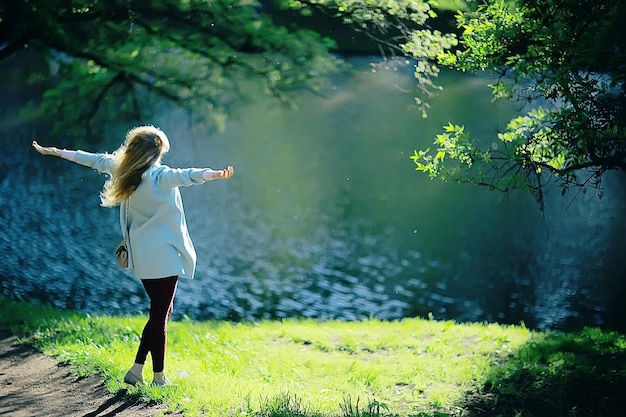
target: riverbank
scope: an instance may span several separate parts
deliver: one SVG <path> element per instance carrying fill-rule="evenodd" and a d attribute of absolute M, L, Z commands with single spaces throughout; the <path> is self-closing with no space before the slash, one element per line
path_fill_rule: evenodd
<path fill-rule="evenodd" d="M 5 333 L 0 333 L 0 407 L 0 415 L 7 415 L 13 417 L 31 417 L 35 416 L 58 417 L 95 417 L 99 416 L 134 417 L 153 417 L 161 415 L 172 417 L 182 416 L 178 413 L 169 413 L 163 404 L 150 404 L 127 396 L 123 389 L 114 395 L 106 387 L 101 376 L 97 374 L 81 377 L 76 376 L 71 366 L 58 363 L 54 358 L 45 355 L 30 345 L 20 344 L 18 337 Z"/>
<path fill-rule="evenodd" d="M 186 416 L 254 416 L 281 417 L 448 416 L 616 416 L 622 412 L 621 396 L 626 390 L 626 340 L 624 335 L 597 329 L 587 329 L 578 333 L 534 332 L 522 326 L 444 322 L 416 319 L 387 322 L 372 320 L 353 322 L 294 320 L 241 323 L 183 320 L 170 323 L 167 370 L 176 387 L 126 387 L 121 380 L 132 359 L 145 316 L 117 317 L 88 315 L 2 300 L 0 311 L 0 330 L 21 334 L 23 340 L 70 367 L 59 368 L 80 378 L 99 378 L 111 395 L 105 402 L 112 402 L 123 408 L 141 402 L 160 405 L 159 412 L 173 410 Z M 15 362 L 26 361 L 34 354 L 26 347 L 13 347 L 1 357 Z M 69 383 L 55 381 L 44 384 L 56 399 L 66 396 L 61 389 Z M 19 376 L 7 375 L 11 368 L 2 364 L 4 388 L 20 382 Z M 29 390 L 21 389 L 22 401 L 27 401 Z M 85 415 L 95 415 L 101 404 Z M 32 401 L 41 395 L 35 392 Z"/>

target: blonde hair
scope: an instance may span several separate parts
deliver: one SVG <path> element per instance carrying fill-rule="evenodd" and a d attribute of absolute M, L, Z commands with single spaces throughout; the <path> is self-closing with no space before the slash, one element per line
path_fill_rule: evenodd
<path fill-rule="evenodd" d="M 160 161 L 162 157 L 170 148 L 169 140 L 163 131 L 151 125 L 132 128 L 127 134 L 124 142 L 112 155 L 114 168 L 111 176 L 105 183 L 100 195 L 102 207 L 112 207 L 118 205 L 134 192 L 141 180 L 141 175 L 151 166 Z"/>

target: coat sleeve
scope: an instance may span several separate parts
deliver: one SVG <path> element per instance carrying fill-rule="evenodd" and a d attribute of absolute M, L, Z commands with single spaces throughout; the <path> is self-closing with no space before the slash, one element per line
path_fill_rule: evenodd
<path fill-rule="evenodd" d="M 182 186 L 188 186 L 206 183 L 208 181 L 202 177 L 205 170 L 205 168 L 172 168 L 162 165 L 159 168 L 155 174 L 155 181 L 158 186 L 162 188 L 172 188 Z"/>
<path fill-rule="evenodd" d="M 85 166 L 90 167 L 96 170 L 100 173 L 105 173 L 112 174 L 113 170 L 113 160 L 112 155 L 108 154 L 96 153 L 91 153 L 80 150 L 76 152 L 76 158 L 74 162 Z"/>

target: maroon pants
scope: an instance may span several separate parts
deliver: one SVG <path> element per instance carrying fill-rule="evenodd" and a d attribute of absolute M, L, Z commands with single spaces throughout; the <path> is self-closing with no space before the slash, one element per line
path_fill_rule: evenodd
<path fill-rule="evenodd" d="M 138 350 L 136 356 L 135 363 L 144 364 L 149 353 L 151 354 L 154 372 L 162 372 L 164 368 L 164 363 L 167 339 L 167 322 L 173 311 L 173 303 L 178 281 L 178 276 L 172 276 L 167 278 L 142 280 L 142 283 L 150 300 L 150 309 L 149 318 L 143 330 Z"/>

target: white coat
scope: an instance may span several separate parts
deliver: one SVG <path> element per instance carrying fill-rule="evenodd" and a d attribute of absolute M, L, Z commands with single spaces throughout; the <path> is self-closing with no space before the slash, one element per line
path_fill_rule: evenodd
<path fill-rule="evenodd" d="M 129 256 L 129 269 L 140 279 L 152 279 L 176 276 L 183 278 L 193 279 L 196 266 L 196 253 L 188 231 L 182 200 L 178 187 L 207 183 L 203 176 L 205 169 L 197 168 L 174 169 L 164 165 L 155 164 L 144 172 L 138 187 L 120 207 L 120 225 L 127 244 Z M 112 173 L 112 155 L 77 151 L 75 163 L 93 168 L 102 173 Z M 128 225 L 126 215 L 128 211 Z"/>

